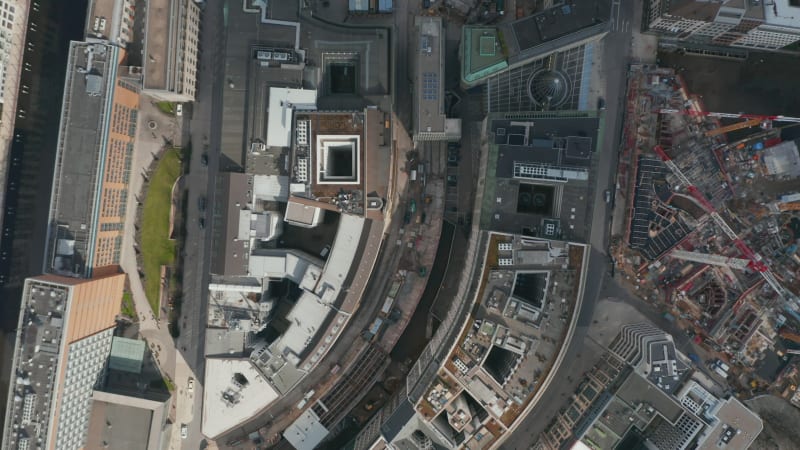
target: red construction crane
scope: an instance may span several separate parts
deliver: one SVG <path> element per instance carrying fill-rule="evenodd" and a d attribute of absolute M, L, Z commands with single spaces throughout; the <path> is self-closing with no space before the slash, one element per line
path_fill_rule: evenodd
<path fill-rule="evenodd" d="M 702 117 L 731 118 L 729 119 L 757 119 L 761 121 L 768 121 L 789 122 L 800 123 L 800 118 L 780 115 L 763 115 L 739 113 L 724 113 L 716 112 L 700 111 L 693 109 L 675 109 L 663 108 L 658 111 L 663 114 L 683 114 L 691 116 Z"/>
<path fill-rule="evenodd" d="M 716 209 L 682 172 L 666 153 L 661 145 L 656 145 L 654 148 L 655 153 L 662 159 L 667 166 L 675 175 L 688 191 L 711 217 L 717 226 L 722 229 L 728 238 L 732 240 L 734 244 L 749 262 L 749 267 L 753 270 L 760 273 L 767 283 L 783 298 L 785 294 L 784 288 L 779 283 L 768 267 L 756 253 L 742 240 L 738 236 L 727 223 L 719 214 Z"/>

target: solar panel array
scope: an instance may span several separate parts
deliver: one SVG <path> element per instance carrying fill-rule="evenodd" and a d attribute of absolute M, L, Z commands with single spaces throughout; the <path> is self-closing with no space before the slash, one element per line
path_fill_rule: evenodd
<path fill-rule="evenodd" d="M 439 84 L 438 75 L 433 72 L 423 72 L 423 100 L 438 100 L 438 90 Z"/>

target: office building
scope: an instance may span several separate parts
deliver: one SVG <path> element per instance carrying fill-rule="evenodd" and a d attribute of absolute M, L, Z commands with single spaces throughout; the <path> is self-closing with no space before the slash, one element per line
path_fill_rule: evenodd
<path fill-rule="evenodd" d="M 17 96 L 19 91 L 25 45 L 26 30 L 28 23 L 28 12 L 29 0 L 0 0 L 0 186 L 6 186 L 8 182 L 7 178 L 10 165 L 9 157 L 11 146 L 11 140 L 18 111 L 17 104 Z M 0 210 L 5 210 L 5 192 L 0 192 Z M 0 228 L 4 219 L 0 214 Z"/>
<path fill-rule="evenodd" d="M 762 1 L 740 0 L 703 1 L 698 0 L 649 0 L 645 7 L 645 20 L 649 30 L 673 41 L 676 45 L 692 47 L 693 45 L 724 46 L 758 50 L 775 50 L 783 48 L 800 41 L 800 23 L 796 18 L 800 12 L 800 5 L 792 0 L 782 0 Z"/>
<path fill-rule="evenodd" d="M 547 9 L 514 21 L 495 26 L 471 25 L 464 26 L 459 50 L 461 66 L 460 78 L 462 87 L 470 88 L 484 83 L 493 76 L 561 52 L 599 40 L 609 31 L 611 24 L 611 0 L 566 0 L 557 2 Z"/>
<path fill-rule="evenodd" d="M 692 372 L 687 357 L 676 349 L 672 336 L 648 323 L 625 325 L 609 347 L 602 361 L 589 371 L 568 405 L 551 423 L 550 427 L 541 435 L 536 448 L 561 448 L 580 442 L 579 448 L 648 448 L 664 450 L 727 448 L 745 449 L 750 447 L 763 428 L 762 420 L 737 399 L 724 393 L 724 389 L 701 372 Z M 616 369 L 610 372 L 604 369 L 610 361 Z"/>
<path fill-rule="evenodd" d="M 85 32 L 86 40 L 95 39 L 111 42 L 123 48 L 127 47 L 128 43 L 132 40 L 135 4 L 134 0 L 89 0 Z"/>
<path fill-rule="evenodd" d="M 89 416 L 85 448 L 90 449 L 162 450 L 168 448 L 168 441 L 170 436 L 168 423 L 170 392 L 162 380 L 162 376 L 145 341 L 115 336 L 112 340 L 107 366 L 103 379 L 99 381 L 91 396 L 91 411 Z"/>
<path fill-rule="evenodd" d="M 125 215 L 127 202 L 131 160 L 136 130 L 139 96 L 139 77 L 118 64 L 124 57 L 124 51 L 107 43 L 71 42 L 63 102 L 50 208 L 48 238 L 44 272 L 70 276 L 90 277 L 94 268 L 119 264 Z"/>
<path fill-rule="evenodd" d="M 414 141 L 459 140 L 461 135 L 461 124 L 460 119 L 448 119 L 444 111 L 445 105 L 444 85 L 445 69 L 444 59 L 445 45 L 444 32 L 441 17 L 415 17 L 417 57 L 414 83 L 414 108 L 415 112 L 414 135 Z"/>
<path fill-rule="evenodd" d="M 27 279 L 24 286 L 21 313 L 18 323 L 3 437 L 3 449 L 78 449 L 84 447 L 90 412 L 90 401 L 95 384 L 102 379 L 111 347 L 116 316 L 118 312 L 126 275 L 119 273 L 110 273 L 90 279 L 81 279 L 47 275 Z"/>
<path fill-rule="evenodd" d="M 28 2 L 21 0 L 0 0 L 0 103 L 5 104 L 10 97 L 16 97 L 17 83 L 20 75 L 22 55 L 24 47 L 23 43 L 27 21 Z M 13 116 L 15 100 L 11 104 L 11 116 L 3 115 L 3 123 L 8 118 L 13 122 Z"/>
<path fill-rule="evenodd" d="M 152 0 L 147 3 L 143 64 L 144 68 L 144 92 L 160 100 L 178 102 L 189 102 L 195 99 L 200 7 L 192 0 Z"/>

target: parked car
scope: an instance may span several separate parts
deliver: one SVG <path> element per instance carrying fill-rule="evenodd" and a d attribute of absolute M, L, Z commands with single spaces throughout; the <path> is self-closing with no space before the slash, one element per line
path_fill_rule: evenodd
<path fill-rule="evenodd" d="M 448 175 L 447 178 L 447 185 L 450 186 L 456 186 L 457 184 L 457 176 L 455 175 Z"/>
<path fill-rule="evenodd" d="M 199 218 L 198 223 L 199 228 L 202 230 L 204 229 L 205 223 L 204 218 L 200 217 L 202 218 Z"/>
<path fill-rule="evenodd" d="M 188 436 L 188 427 L 186 424 L 182 424 L 181 427 L 181 437 L 182 439 L 186 439 Z"/>
<path fill-rule="evenodd" d="M 606 108 L 606 104 L 604 98 L 600 97 L 598 97 L 597 102 L 597 109 L 600 110 L 605 110 Z"/>
<path fill-rule="evenodd" d="M 208 157 L 207 153 L 203 153 L 201 156 L 201 163 L 204 167 L 208 165 Z"/>
<path fill-rule="evenodd" d="M 331 247 L 330 245 L 326 245 L 321 251 L 320 253 L 320 257 L 324 259 L 325 258 L 327 257 L 330 251 Z"/>
<path fill-rule="evenodd" d="M 183 109 L 182 107 L 182 103 L 177 103 L 176 105 L 175 112 L 178 117 L 182 116 Z"/>
<path fill-rule="evenodd" d="M 198 208 L 200 212 L 204 212 L 206 207 L 206 197 L 204 196 L 200 196 L 198 199 Z"/>
<path fill-rule="evenodd" d="M 457 149 L 449 149 L 448 152 L 448 164 L 452 166 L 454 166 L 458 164 L 459 160 L 459 153 Z"/>
<path fill-rule="evenodd" d="M 604 194 L 606 203 L 611 203 L 611 191 L 609 190 L 605 190 Z"/>
<path fill-rule="evenodd" d="M 187 383 L 187 391 L 191 393 L 192 391 L 193 393 L 193 387 L 194 381 L 192 377 L 189 377 Z"/>

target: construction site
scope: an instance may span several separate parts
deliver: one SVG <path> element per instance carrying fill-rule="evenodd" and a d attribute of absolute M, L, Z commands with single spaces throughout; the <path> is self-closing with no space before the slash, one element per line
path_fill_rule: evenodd
<path fill-rule="evenodd" d="M 633 292 L 661 308 L 666 318 L 677 323 L 702 351 L 702 358 L 694 354 L 694 362 L 724 379 L 742 395 L 749 396 L 768 391 L 790 399 L 797 396 L 797 367 L 800 362 L 800 258 L 797 253 L 800 236 L 800 188 L 800 158 L 796 141 L 788 139 L 800 118 L 782 116 L 707 111 L 701 97 L 689 91 L 683 78 L 672 69 L 650 66 L 632 66 L 628 78 L 628 87 L 616 193 L 618 209 L 617 219 L 625 222 L 612 239 L 612 255 L 615 272 Z"/>

